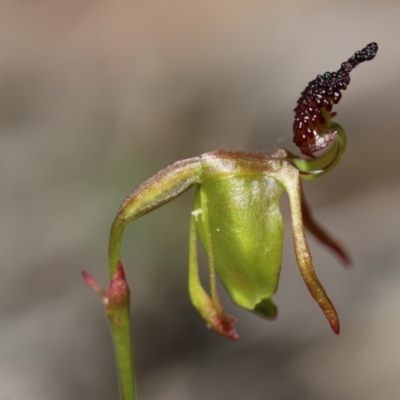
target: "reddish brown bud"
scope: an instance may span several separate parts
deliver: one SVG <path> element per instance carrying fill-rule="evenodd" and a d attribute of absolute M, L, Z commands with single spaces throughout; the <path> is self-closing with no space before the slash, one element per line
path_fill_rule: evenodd
<path fill-rule="evenodd" d="M 124 270 L 121 261 L 119 261 L 116 271 L 110 283 L 107 295 L 108 302 L 108 306 L 116 306 L 129 304 L 130 296 L 130 290 L 127 282 L 125 276 Z"/>

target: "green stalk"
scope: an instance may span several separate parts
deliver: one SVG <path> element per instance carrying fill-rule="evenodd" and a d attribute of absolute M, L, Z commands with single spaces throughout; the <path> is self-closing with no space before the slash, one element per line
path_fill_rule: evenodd
<path fill-rule="evenodd" d="M 107 292 L 103 290 L 91 276 L 85 272 L 81 273 L 87 285 L 96 291 L 102 299 L 105 306 L 106 315 L 110 328 L 115 354 L 118 374 L 120 394 L 120 400 L 137 400 L 136 387 L 136 382 L 133 358 L 131 339 L 130 296 L 130 291 L 120 259 L 121 240 L 125 225 L 120 218 L 116 218 L 111 231 L 109 245 L 109 262 L 110 284 Z"/>
<path fill-rule="evenodd" d="M 119 380 L 119 384 L 121 400 L 136 400 L 136 382 L 131 337 L 130 298 L 129 288 L 124 275 L 120 257 L 122 237 L 125 225 L 118 216 L 115 220 L 111 229 L 109 243 L 109 273 L 111 281 L 109 293 L 109 302 L 106 306 L 107 317 L 111 331 L 115 354 Z M 113 283 L 115 283 L 115 302 L 110 299 Z"/>
<path fill-rule="evenodd" d="M 106 312 L 112 336 L 115 352 L 118 374 L 121 400 L 136 400 L 136 382 L 131 343 L 131 326 L 129 302 L 130 302 L 130 294 L 121 263 L 118 263 L 117 269 L 111 282 L 106 305 Z"/>

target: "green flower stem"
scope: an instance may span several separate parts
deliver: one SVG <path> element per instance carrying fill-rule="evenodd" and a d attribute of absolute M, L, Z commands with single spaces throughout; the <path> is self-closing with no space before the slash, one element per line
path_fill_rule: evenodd
<path fill-rule="evenodd" d="M 106 312 L 112 337 L 118 373 L 121 400 L 136 400 L 137 396 L 136 391 L 136 381 L 131 339 L 131 321 L 130 314 L 129 302 L 123 307 L 112 307 L 106 304 Z M 110 253 L 109 264 L 110 280 L 118 271 L 121 247 L 122 237 L 126 224 L 119 219 L 116 219 L 112 227 L 110 238 Z"/>
<path fill-rule="evenodd" d="M 116 271 L 111 281 L 106 302 L 106 313 L 112 336 L 117 362 L 117 366 L 119 379 L 121 400 L 136 400 L 136 383 L 131 344 L 131 332 L 130 309 L 129 305 L 130 301 L 130 293 L 123 269 L 122 264 L 118 263 Z"/>
<path fill-rule="evenodd" d="M 130 302 L 130 291 L 125 276 L 122 264 L 119 262 L 112 278 L 107 292 L 100 287 L 97 283 L 87 272 L 83 271 L 82 276 L 87 285 L 93 289 L 101 298 L 105 306 L 106 316 L 109 324 L 116 356 L 118 374 L 121 400 L 136 400 L 136 383 L 131 346 L 131 328 L 129 304 Z"/>
<path fill-rule="evenodd" d="M 121 257 L 121 248 L 123 235 L 125 228 L 129 223 L 168 202 L 172 200 L 187 190 L 193 185 L 199 182 L 199 177 L 200 157 L 179 161 L 160 171 L 141 185 L 131 193 L 121 206 L 114 220 L 111 230 L 109 240 L 109 277 L 112 278 L 115 272 Z"/>
<path fill-rule="evenodd" d="M 111 282 L 106 304 L 106 312 L 112 335 L 119 378 L 121 400 L 136 400 L 136 383 L 131 338 L 131 326 L 129 306 L 129 289 L 127 285 L 120 260 L 123 234 L 126 227 L 129 223 L 177 197 L 194 184 L 198 182 L 198 176 L 197 171 L 199 163 L 199 158 L 194 158 L 177 162 L 161 171 L 133 191 L 120 208 L 112 226 L 109 239 L 109 274 Z"/>
<path fill-rule="evenodd" d="M 117 364 L 121 400 L 136 400 L 136 382 L 131 343 L 131 326 L 129 310 L 127 311 L 120 310 L 122 311 L 113 316 L 120 319 L 120 324 L 114 324 L 108 319 L 112 336 Z"/>

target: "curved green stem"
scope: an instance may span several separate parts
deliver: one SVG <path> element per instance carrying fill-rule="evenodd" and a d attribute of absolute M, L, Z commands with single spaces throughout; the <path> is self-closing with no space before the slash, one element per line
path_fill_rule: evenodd
<path fill-rule="evenodd" d="M 111 279 L 109 287 L 107 291 L 103 290 L 94 279 L 86 272 L 82 270 L 82 276 L 86 284 L 94 290 L 101 298 L 105 307 L 106 315 L 112 337 L 116 359 L 119 380 L 120 396 L 121 400 L 136 400 L 136 384 L 134 368 L 131 347 L 131 331 L 130 308 L 130 290 L 126 280 L 124 270 L 121 262 L 118 262 L 114 274 Z"/>
<path fill-rule="evenodd" d="M 131 324 L 129 300 L 121 307 L 117 308 L 107 309 L 107 314 L 113 342 L 115 354 L 118 374 L 121 400 L 136 400 L 136 382 L 131 339 Z M 114 221 L 111 229 L 109 241 L 109 273 L 111 282 L 118 270 L 121 250 L 122 238 L 126 225 L 122 219 L 117 217 Z"/>
<path fill-rule="evenodd" d="M 186 160 L 179 161 L 159 172 L 141 185 L 129 195 L 118 211 L 111 228 L 109 240 L 109 255 L 108 264 L 111 283 L 109 291 L 115 286 L 115 297 L 112 301 L 109 293 L 107 297 L 106 311 L 112 335 L 118 371 L 121 400 L 136 400 L 136 383 L 131 338 L 131 324 L 129 306 L 129 289 L 123 271 L 121 261 L 121 249 L 124 230 L 129 223 L 177 197 L 199 181 L 199 157 Z"/>
<path fill-rule="evenodd" d="M 128 221 L 124 221 L 121 217 L 119 213 L 114 220 L 110 232 L 108 250 L 108 268 L 110 281 L 115 274 L 118 264 L 121 259 L 121 252 L 122 240 L 124 231 Z"/>
<path fill-rule="evenodd" d="M 334 143 L 327 152 L 318 158 L 308 159 L 299 158 L 295 157 L 291 158 L 291 161 L 299 171 L 302 179 L 311 180 L 318 178 L 325 175 L 333 169 L 340 161 L 345 151 L 347 142 L 346 134 L 341 125 L 335 122 L 331 122 L 329 129 L 330 131 L 334 130 L 337 132 Z"/>
<path fill-rule="evenodd" d="M 105 305 L 106 307 L 106 314 L 109 324 L 112 336 L 117 365 L 121 400 L 136 400 L 136 383 L 131 342 L 130 296 L 130 292 L 128 284 L 126 280 L 124 271 L 121 263 L 119 262 L 115 273 L 110 284 Z"/>

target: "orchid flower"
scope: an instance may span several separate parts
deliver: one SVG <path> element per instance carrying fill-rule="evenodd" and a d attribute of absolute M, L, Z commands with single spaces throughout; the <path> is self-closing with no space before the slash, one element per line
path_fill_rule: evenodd
<path fill-rule="evenodd" d="M 323 244 L 335 253 L 344 264 L 349 264 L 349 257 L 336 239 L 332 236 L 314 220 L 302 190 L 302 179 L 315 179 L 324 175 L 333 169 L 343 156 L 346 145 L 346 134 L 342 127 L 331 119 L 336 115 L 331 108 L 341 100 L 341 92 L 350 82 L 350 71 L 362 62 L 373 59 L 378 51 L 377 43 L 371 43 L 344 62 L 338 71 L 321 75 L 309 83 L 298 101 L 293 128 L 294 142 L 306 157 L 299 157 L 284 149 L 278 149 L 274 154 L 253 153 L 242 151 L 213 151 L 197 157 L 176 162 L 159 172 L 143 183 L 130 194 L 120 208 L 112 225 L 109 243 L 109 272 L 111 283 L 108 292 L 103 291 L 88 274 L 84 273 L 85 281 L 99 293 L 105 304 L 116 350 L 122 400 L 135 399 L 135 384 L 130 347 L 129 290 L 123 271 L 121 260 L 121 246 L 124 230 L 128 224 L 177 197 L 192 187 L 196 188 L 189 235 L 189 294 L 192 304 L 210 329 L 221 335 L 231 339 L 239 338 L 234 327 L 235 319 L 226 313 L 220 301 L 217 288 L 217 277 L 221 280 L 232 301 L 237 305 L 269 320 L 273 320 L 278 312 L 272 298 L 278 287 L 282 259 L 284 226 L 280 205 L 281 196 L 286 193 L 289 199 L 295 255 L 303 279 L 310 293 L 324 313 L 333 331 L 338 334 L 340 330 L 339 318 L 331 301 L 315 273 L 305 234 L 306 229 Z M 201 284 L 197 258 L 197 237 L 198 235 L 208 259 L 210 288 L 209 294 Z M 314 153 L 326 148 L 326 152 L 318 157 Z"/>

